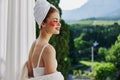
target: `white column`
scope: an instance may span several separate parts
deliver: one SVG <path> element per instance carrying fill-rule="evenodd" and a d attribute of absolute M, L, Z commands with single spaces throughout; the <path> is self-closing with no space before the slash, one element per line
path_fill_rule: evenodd
<path fill-rule="evenodd" d="M 5 49 L 6 45 L 5 46 L 6 38 L 6 34 L 7 30 L 6 32 L 7 24 L 7 6 L 6 8 L 7 4 L 7 0 L 0 0 L 0 57 L 4 58 L 5 60 L 5 54 L 2 53 L 5 53 Z"/>
<path fill-rule="evenodd" d="M 6 54 L 5 55 L 6 52 L 6 34 L 7 30 L 6 32 L 7 24 L 7 7 L 6 7 L 8 2 L 6 1 L 8 0 L 0 0 L 0 80 L 4 80 L 4 78 L 5 74 L 4 76 L 5 70 L 5 66 L 6 62 L 5 64 Z"/>
<path fill-rule="evenodd" d="M 23 65 L 23 64 L 27 59 L 29 49 L 32 43 L 35 38 L 35 25 L 34 21 L 33 12 L 34 1 L 32 0 L 8 0 L 8 18 L 7 35 L 7 50 L 6 55 L 7 53 L 6 57 L 7 55 L 6 62 L 7 62 L 6 69 L 6 80 L 18 80 L 18 74 L 20 70 Z M 12 71 L 12 75 L 11 73 Z"/>

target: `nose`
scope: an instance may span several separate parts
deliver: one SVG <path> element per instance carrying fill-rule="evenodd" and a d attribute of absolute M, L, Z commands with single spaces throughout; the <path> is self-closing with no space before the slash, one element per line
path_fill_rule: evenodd
<path fill-rule="evenodd" d="M 61 23 L 59 21 L 57 25 L 60 26 L 61 26 Z"/>

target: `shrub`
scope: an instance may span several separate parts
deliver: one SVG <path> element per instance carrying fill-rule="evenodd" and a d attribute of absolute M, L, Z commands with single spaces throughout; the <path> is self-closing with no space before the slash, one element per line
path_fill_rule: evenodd
<path fill-rule="evenodd" d="M 105 79 L 109 76 L 111 79 L 112 80 L 113 80 L 114 77 L 115 79 L 116 73 L 116 66 L 115 68 L 114 64 L 110 63 L 99 63 L 101 64 L 96 64 L 94 67 L 92 74 L 93 74 L 95 80 L 107 80 Z"/>

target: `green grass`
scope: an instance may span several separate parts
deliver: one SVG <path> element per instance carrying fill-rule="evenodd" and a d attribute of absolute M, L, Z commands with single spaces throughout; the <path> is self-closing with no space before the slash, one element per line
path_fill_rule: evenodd
<path fill-rule="evenodd" d="M 94 21 L 92 25 L 113 25 L 114 23 L 118 23 L 120 26 L 120 21 L 105 21 L 101 20 L 98 20 Z"/>
<path fill-rule="evenodd" d="M 119 26 L 120 24 L 120 19 L 118 22 Z"/>
<path fill-rule="evenodd" d="M 78 62 L 87 66 L 91 66 L 92 64 L 92 62 L 90 61 L 80 61 Z M 94 62 L 94 65 L 99 64 L 101 63 L 98 62 Z"/>
<path fill-rule="evenodd" d="M 81 21 L 69 23 L 70 25 L 75 24 L 88 25 L 90 25 L 94 22 L 91 20 L 84 20 L 82 21 Z"/>
<path fill-rule="evenodd" d="M 101 20 L 82 20 L 78 22 L 75 22 L 69 23 L 70 25 L 74 24 L 87 25 L 113 25 L 114 23 L 118 23 L 120 26 L 120 20 L 118 21 L 116 21 L 112 20 L 114 21 Z"/>

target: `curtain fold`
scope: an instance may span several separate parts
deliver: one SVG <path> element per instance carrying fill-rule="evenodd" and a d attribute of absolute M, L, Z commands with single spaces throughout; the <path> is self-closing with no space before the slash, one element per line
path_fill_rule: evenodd
<path fill-rule="evenodd" d="M 35 25 L 34 18 L 33 14 L 34 0 L 0 0 L 0 80 L 18 80 L 18 76 L 22 66 L 27 59 L 30 47 L 32 44 L 33 40 L 35 40 Z"/>
<path fill-rule="evenodd" d="M 5 78 L 5 74 L 4 76 L 5 71 L 6 61 L 6 53 L 5 55 L 6 51 L 6 41 L 7 27 L 7 22 L 6 24 L 7 20 L 7 7 L 8 1 L 6 0 L 0 0 L 0 80 L 4 80 Z"/>

